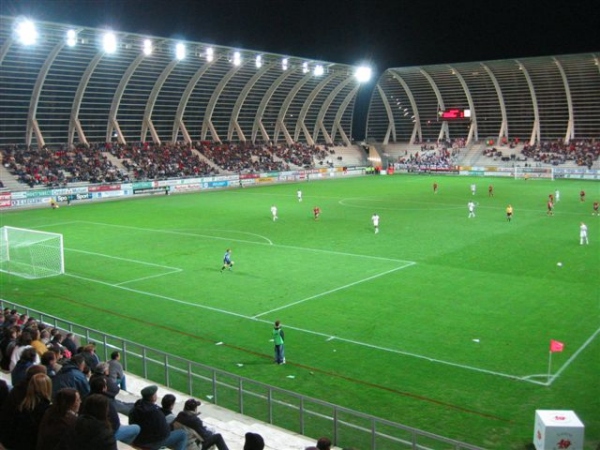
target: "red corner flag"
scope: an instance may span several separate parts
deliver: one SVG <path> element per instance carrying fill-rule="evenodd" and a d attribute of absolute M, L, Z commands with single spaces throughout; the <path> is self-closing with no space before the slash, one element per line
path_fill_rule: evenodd
<path fill-rule="evenodd" d="M 564 348 L 564 343 L 555 340 L 551 340 L 550 343 L 550 352 L 562 352 Z"/>

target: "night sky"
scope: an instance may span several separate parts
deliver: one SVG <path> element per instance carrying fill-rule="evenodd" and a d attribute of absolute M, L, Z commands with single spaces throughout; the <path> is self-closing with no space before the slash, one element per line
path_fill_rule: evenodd
<path fill-rule="evenodd" d="M 366 61 L 372 64 L 377 72 L 393 67 L 589 52 L 600 50 L 600 34 L 597 20 L 600 10 L 597 0 L 519 0 L 489 1 L 425 0 L 184 0 L 0 0 L 0 14 L 5 15 L 25 15 L 42 20 L 175 38 L 353 65 Z"/>

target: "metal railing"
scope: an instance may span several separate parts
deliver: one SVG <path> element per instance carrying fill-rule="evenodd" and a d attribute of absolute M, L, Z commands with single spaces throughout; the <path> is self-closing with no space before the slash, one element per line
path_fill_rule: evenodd
<path fill-rule="evenodd" d="M 121 353 L 121 361 L 125 370 L 196 398 L 207 398 L 216 405 L 305 436 L 330 436 L 335 445 L 350 442 L 358 448 L 376 450 L 406 449 L 421 450 L 483 450 L 482 448 L 349 409 L 321 400 L 262 383 L 148 347 L 142 344 L 85 327 L 54 316 L 0 299 L 0 307 L 15 309 L 45 324 L 75 334 L 83 342 L 94 342 L 100 360 L 108 360 L 111 352 L 118 349 Z"/>

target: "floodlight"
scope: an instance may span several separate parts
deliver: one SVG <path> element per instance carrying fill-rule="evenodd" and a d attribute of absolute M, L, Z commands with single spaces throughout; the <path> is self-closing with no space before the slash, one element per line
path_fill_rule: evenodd
<path fill-rule="evenodd" d="M 182 43 L 178 43 L 176 46 L 176 57 L 178 60 L 182 60 L 185 59 L 186 53 L 186 48 L 184 44 Z"/>
<path fill-rule="evenodd" d="M 147 56 L 151 55 L 153 50 L 152 45 L 152 41 L 149 39 L 145 39 L 143 42 L 143 53 Z"/>
<path fill-rule="evenodd" d="M 282 70 L 285 71 L 288 69 L 288 58 L 283 58 L 282 61 Z"/>
<path fill-rule="evenodd" d="M 214 57 L 214 49 L 210 47 L 206 49 L 206 59 L 208 62 L 212 62 Z"/>
<path fill-rule="evenodd" d="M 76 34 L 75 30 L 71 29 L 67 31 L 66 38 L 66 42 L 69 47 L 74 47 L 76 44 Z"/>
<path fill-rule="evenodd" d="M 356 79 L 361 83 L 370 81 L 372 75 L 372 71 L 370 67 L 365 66 L 361 66 L 356 69 L 355 74 Z"/>
<path fill-rule="evenodd" d="M 104 34 L 103 39 L 103 48 L 105 52 L 111 54 L 116 52 L 117 46 L 117 40 L 115 34 L 111 32 L 108 32 Z"/>
<path fill-rule="evenodd" d="M 38 37 L 38 33 L 35 26 L 33 22 L 27 19 L 23 19 L 17 23 L 16 28 L 16 33 L 18 37 L 19 42 L 24 45 L 28 46 L 36 43 Z"/>
<path fill-rule="evenodd" d="M 262 66 L 262 57 L 261 55 L 257 55 L 256 58 L 256 68 L 261 68 Z"/>
<path fill-rule="evenodd" d="M 235 66 L 239 66 L 241 63 L 241 55 L 239 51 L 235 51 L 233 57 L 233 65 Z"/>
<path fill-rule="evenodd" d="M 308 62 L 304 62 L 302 65 L 302 72 L 304 73 L 308 73 L 309 69 L 308 64 Z"/>
<path fill-rule="evenodd" d="M 316 76 L 320 76 L 324 74 L 324 69 L 322 65 L 316 65 L 314 69 L 313 74 Z"/>

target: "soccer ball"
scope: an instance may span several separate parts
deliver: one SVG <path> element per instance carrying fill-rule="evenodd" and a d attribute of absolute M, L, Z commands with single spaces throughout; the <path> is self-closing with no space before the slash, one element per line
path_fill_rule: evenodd
<path fill-rule="evenodd" d="M 230 265 L 233 266 L 234 265 L 234 261 L 231 261 Z"/>
<path fill-rule="evenodd" d="M 558 262 L 557 265 L 558 267 L 562 267 L 563 263 L 562 265 L 562 262 Z"/>

